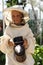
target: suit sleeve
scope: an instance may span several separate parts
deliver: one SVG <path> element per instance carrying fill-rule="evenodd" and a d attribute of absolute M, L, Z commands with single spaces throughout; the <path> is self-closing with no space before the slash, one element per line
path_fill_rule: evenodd
<path fill-rule="evenodd" d="M 32 53 L 33 54 L 35 49 L 35 45 L 36 41 L 34 35 L 29 27 L 27 27 L 28 31 L 26 37 L 28 44 L 27 53 Z"/>
<path fill-rule="evenodd" d="M 8 40 L 11 38 L 7 35 L 3 35 L 1 38 L 0 49 L 0 51 L 4 53 L 5 54 L 9 53 L 8 52 Z"/>

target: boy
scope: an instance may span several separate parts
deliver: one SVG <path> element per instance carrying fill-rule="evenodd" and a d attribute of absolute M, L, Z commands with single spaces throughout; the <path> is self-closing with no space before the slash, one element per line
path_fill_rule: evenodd
<path fill-rule="evenodd" d="M 34 60 L 32 56 L 33 52 L 34 54 L 35 42 L 35 37 L 34 39 L 33 34 L 31 30 L 28 25 L 28 23 L 26 23 L 26 17 L 28 22 L 28 20 L 29 20 L 27 12 L 26 12 L 18 6 L 14 6 L 16 7 L 11 7 L 5 10 L 4 13 L 5 15 L 5 12 L 9 12 L 8 13 L 6 17 L 5 22 L 9 21 L 7 22 L 9 22 L 9 26 L 8 24 L 7 27 L 6 27 L 4 35 L 1 40 L 0 49 L 2 52 L 6 54 L 6 65 L 34 65 Z M 15 49 L 13 49 L 15 45 L 13 41 L 12 40 L 13 38 L 17 37 L 21 36 L 22 36 L 24 41 L 23 45 L 25 49 L 26 53 L 26 60 L 23 62 L 21 63 L 16 61 L 18 60 L 15 59 L 14 50 Z M 10 17 L 9 15 L 10 12 Z M 9 16 L 9 17 L 8 18 L 8 16 Z"/>

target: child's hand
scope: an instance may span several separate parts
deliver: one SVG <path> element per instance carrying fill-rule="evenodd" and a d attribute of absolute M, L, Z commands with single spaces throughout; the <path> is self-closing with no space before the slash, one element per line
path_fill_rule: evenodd
<path fill-rule="evenodd" d="M 9 38 L 8 43 L 8 44 L 10 47 L 14 46 L 14 42 L 12 42 Z"/>
<path fill-rule="evenodd" d="M 26 50 L 28 47 L 28 42 L 25 38 L 24 40 L 24 44 L 23 45 L 25 48 Z"/>

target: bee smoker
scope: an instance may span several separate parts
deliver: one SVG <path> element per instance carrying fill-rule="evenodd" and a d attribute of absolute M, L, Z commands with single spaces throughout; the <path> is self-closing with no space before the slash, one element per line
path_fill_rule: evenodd
<path fill-rule="evenodd" d="M 14 50 L 15 52 L 16 60 L 19 62 L 24 62 L 26 58 L 25 51 L 24 47 L 21 45 L 17 45 Z"/>
<path fill-rule="evenodd" d="M 24 41 L 22 37 L 22 36 L 18 37 L 17 37 L 13 39 L 14 43 L 15 43 L 14 50 L 15 56 L 17 61 L 20 62 L 24 62 L 26 59 L 25 49 L 23 45 Z"/>

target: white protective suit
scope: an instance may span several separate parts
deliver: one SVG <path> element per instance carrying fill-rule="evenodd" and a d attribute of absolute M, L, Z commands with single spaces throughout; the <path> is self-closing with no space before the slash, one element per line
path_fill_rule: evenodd
<path fill-rule="evenodd" d="M 15 27 L 10 26 L 6 27 L 5 32 L 2 38 L 1 37 L 0 49 L 2 52 L 6 54 L 6 60 L 5 65 L 34 65 L 34 63 L 35 63 L 33 58 L 32 55 L 34 52 L 35 46 L 35 42 L 36 42 L 33 34 L 30 28 L 29 29 L 29 25 L 27 23 L 23 26 L 16 26 L 18 27 L 14 26 Z M 15 58 L 14 53 L 13 47 L 9 47 L 8 44 L 8 39 L 14 39 L 12 38 L 16 37 L 19 36 L 23 36 L 23 38 L 27 39 L 28 43 L 28 48 L 26 50 L 26 59 L 23 63 L 17 62 Z"/>

